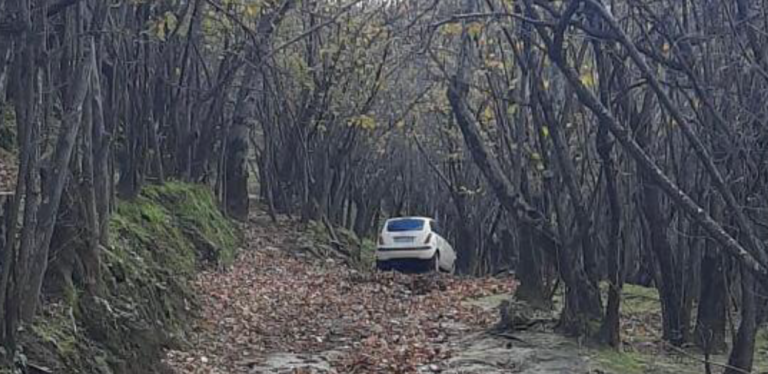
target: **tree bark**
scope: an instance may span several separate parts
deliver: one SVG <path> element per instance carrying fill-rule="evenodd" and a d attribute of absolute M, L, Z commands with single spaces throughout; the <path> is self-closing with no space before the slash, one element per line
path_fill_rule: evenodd
<path fill-rule="evenodd" d="M 555 237 L 547 219 L 527 202 L 514 189 L 497 162 L 491 155 L 484 143 L 465 101 L 469 88 L 467 81 L 469 43 L 472 43 L 464 32 L 457 74 L 451 80 L 447 93 L 448 99 L 467 146 L 474 160 L 502 205 L 512 214 L 517 214 L 519 218 L 545 233 L 550 239 Z M 588 332 L 588 319 L 600 318 L 602 311 L 598 293 L 590 285 L 583 273 L 583 269 L 576 269 L 572 266 L 575 262 L 570 248 L 560 247 L 560 270 L 566 285 L 566 305 L 561 316 L 561 328 L 569 334 L 582 335 Z"/>
<path fill-rule="evenodd" d="M 741 276 L 741 320 L 728 362 L 729 367 L 725 370 L 724 374 L 739 374 L 752 371 L 755 348 L 755 342 L 758 329 L 757 322 L 757 308 L 755 295 L 756 291 L 753 274 L 742 267 Z"/>
<path fill-rule="evenodd" d="M 609 289 L 605 315 L 600 333 L 602 342 L 613 347 L 621 347 L 620 322 L 620 308 L 622 296 L 624 260 L 623 249 L 621 245 L 621 220 L 623 215 L 619 198 L 616 176 L 617 172 L 611 155 L 612 144 L 608 136 L 608 128 L 601 124 L 597 136 L 597 149 L 602 161 L 602 168 L 606 186 L 606 193 L 609 205 L 609 224 L 607 258 L 608 278 Z"/>
<path fill-rule="evenodd" d="M 698 306 L 698 315 L 693 337 L 696 344 L 707 353 L 716 353 L 725 349 L 726 317 L 726 286 L 723 259 L 716 249 L 712 248 L 705 252 L 701 265 L 701 273 L 703 274 Z"/>
<path fill-rule="evenodd" d="M 59 205 L 68 174 L 68 167 L 78 132 L 82 122 L 83 103 L 87 95 L 91 72 L 93 67 L 91 54 L 95 53 L 93 39 L 88 37 L 85 58 L 81 58 L 75 75 L 70 82 L 71 96 L 62 120 L 62 130 L 59 135 L 54 153 L 52 165 L 49 171 L 50 176 L 46 182 L 48 187 L 44 192 L 42 203 L 38 215 L 38 222 L 34 234 L 38 238 L 28 271 L 30 278 L 22 285 L 24 296 L 20 303 L 22 319 L 27 322 L 31 321 L 35 314 L 37 308 L 44 276 L 48 265 L 48 257 L 53 230 L 55 226 Z"/>

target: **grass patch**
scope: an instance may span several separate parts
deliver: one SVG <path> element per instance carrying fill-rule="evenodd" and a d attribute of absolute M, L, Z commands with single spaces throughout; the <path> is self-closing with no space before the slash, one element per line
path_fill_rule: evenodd
<path fill-rule="evenodd" d="M 698 374 L 703 372 L 703 365 L 698 361 L 691 358 L 664 352 L 660 352 L 655 354 L 644 352 L 635 351 L 628 347 L 621 351 L 608 348 L 600 348 L 588 351 L 588 355 L 592 358 L 592 368 L 607 373 L 634 374 L 658 373 L 661 374 Z M 691 357 L 696 357 L 695 353 Z"/>
<path fill-rule="evenodd" d="M 596 350 L 592 358 L 597 368 L 609 373 L 634 374 L 644 374 L 648 364 L 646 358 L 639 354 L 632 352 L 622 352 L 607 348 Z"/>
<path fill-rule="evenodd" d="M 637 314 L 660 313 L 661 311 L 661 305 L 657 289 L 652 287 L 646 287 L 629 284 L 625 284 L 622 293 L 622 312 Z M 607 300 L 607 283 L 603 283 L 605 290 L 604 295 Z"/>
<path fill-rule="evenodd" d="M 764 372 L 768 371 L 768 328 L 764 327 L 758 331 L 756 342 L 756 347 L 754 359 L 755 359 L 755 367 L 758 372 Z"/>

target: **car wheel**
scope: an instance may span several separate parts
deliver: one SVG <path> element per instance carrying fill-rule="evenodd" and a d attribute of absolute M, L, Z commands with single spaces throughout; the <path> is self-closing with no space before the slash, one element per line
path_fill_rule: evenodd
<path fill-rule="evenodd" d="M 437 274 L 438 273 L 441 271 L 440 266 L 440 253 L 438 252 L 436 252 L 432 260 L 432 269 L 430 270 L 434 270 Z"/>

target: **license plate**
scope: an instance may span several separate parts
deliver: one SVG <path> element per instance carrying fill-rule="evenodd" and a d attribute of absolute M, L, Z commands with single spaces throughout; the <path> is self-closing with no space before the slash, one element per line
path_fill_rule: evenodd
<path fill-rule="evenodd" d="M 412 243 L 414 239 L 414 237 L 394 237 L 394 242 L 397 243 Z"/>

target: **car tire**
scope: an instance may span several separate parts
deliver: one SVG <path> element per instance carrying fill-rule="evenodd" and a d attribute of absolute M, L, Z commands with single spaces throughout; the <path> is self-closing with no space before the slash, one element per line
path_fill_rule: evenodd
<path fill-rule="evenodd" d="M 434 256 L 433 257 L 430 262 L 430 269 L 428 270 L 438 273 L 441 271 L 440 266 L 440 253 L 436 251 Z"/>

